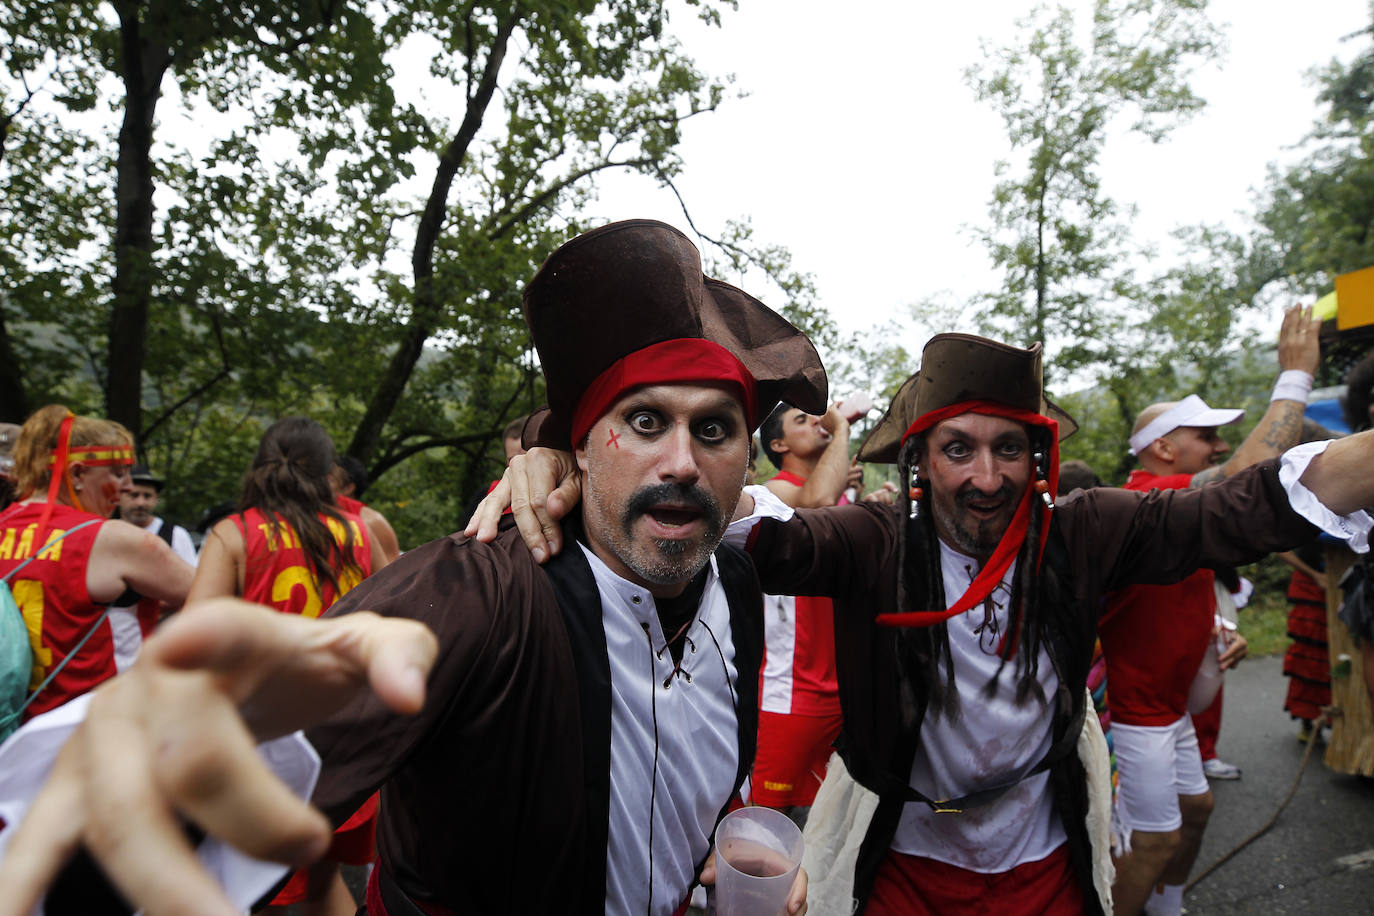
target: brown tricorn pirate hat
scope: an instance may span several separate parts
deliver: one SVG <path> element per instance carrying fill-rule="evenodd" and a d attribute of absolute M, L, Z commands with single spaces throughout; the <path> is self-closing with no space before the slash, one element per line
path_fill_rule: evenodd
<path fill-rule="evenodd" d="M 548 407 L 530 416 L 522 438 L 525 446 L 569 447 L 574 413 L 586 389 L 617 361 L 644 348 L 670 340 L 701 339 L 720 345 L 742 364 L 754 380 L 759 422 L 780 399 L 811 413 L 823 413 L 827 405 L 827 379 L 816 349 L 804 334 L 767 306 L 737 288 L 703 275 L 699 252 L 687 237 L 669 225 L 651 220 L 630 220 L 607 225 L 572 239 L 550 255 L 524 291 L 524 312 L 546 379 Z"/>
<path fill-rule="evenodd" d="M 1060 441 L 1077 430 L 1077 423 L 1064 411 L 1044 397 L 1042 375 L 1042 345 L 1037 342 L 1026 350 L 980 337 L 963 334 L 941 334 L 931 338 L 924 348 L 920 370 L 905 381 L 885 414 L 866 439 L 859 452 L 859 461 L 896 464 L 904 435 L 918 418 L 935 410 L 970 401 L 985 400 L 1046 416 L 1057 421 Z"/>

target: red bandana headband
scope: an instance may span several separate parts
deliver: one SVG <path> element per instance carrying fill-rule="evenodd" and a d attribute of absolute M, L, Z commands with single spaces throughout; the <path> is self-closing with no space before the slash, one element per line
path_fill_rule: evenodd
<path fill-rule="evenodd" d="M 742 404 L 746 418 L 753 427 L 757 422 L 756 381 L 748 370 L 730 351 L 711 341 L 699 338 L 678 338 L 654 344 L 620 358 L 597 377 L 581 396 L 571 422 L 572 445 L 577 446 L 586 437 L 592 426 L 619 398 L 632 389 L 650 385 L 676 383 L 723 383 L 734 389 Z"/>
<path fill-rule="evenodd" d="M 1047 535 L 1051 516 L 1050 507 L 1039 500 L 1034 486 L 1028 484 L 1012 519 L 996 549 L 962 597 L 946 610 L 880 614 L 875 618 L 880 625 L 899 627 L 934 626 L 970 609 L 986 599 L 1001 582 L 1024 544 L 1033 505 L 1042 513 L 1042 534 Z M 1036 413 L 985 400 L 976 400 L 960 403 L 926 413 L 917 419 L 903 436 L 902 442 L 931 428 L 937 423 L 955 416 L 970 413 L 1002 417 L 1046 429 L 1050 435 L 1049 463 L 1046 481 L 1049 493 L 1057 492 L 1059 471 L 1058 430 L 1057 421 Z M 1037 570 L 1042 560 L 1047 539 L 1043 535 L 1036 560 Z"/>

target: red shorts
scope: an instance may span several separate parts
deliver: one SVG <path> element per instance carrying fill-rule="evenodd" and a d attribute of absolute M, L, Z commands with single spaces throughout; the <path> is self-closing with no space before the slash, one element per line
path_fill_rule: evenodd
<path fill-rule="evenodd" d="M 1070 866 L 1067 849 L 1062 845 L 1043 860 L 1021 864 L 1005 873 L 987 874 L 967 870 L 934 860 L 890 851 L 880 868 L 864 916 L 934 916 L 953 913 L 996 916 L 1080 916 L 1084 911 L 1084 900 L 1081 888 Z"/>
<path fill-rule="evenodd" d="M 798 715 L 759 711 L 758 744 L 750 786 L 751 803 L 770 807 L 810 806 L 824 777 L 834 741 L 841 729 L 842 718 L 839 712 L 823 716 Z"/>
<path fill-rule="evenodd" d="M 365 865 L 372 862 L 375 852 L 375 840 L 378 805 L 378 795 L 374 793 L 347 821 L 336 830 L 330 845 L 321 861 L 330 861 L 352 865 Z M 286 906 L 302 902 L 308 897 L 308 868 L 294 871 L 289 881 L 271 902 L 271 906 Z"/>

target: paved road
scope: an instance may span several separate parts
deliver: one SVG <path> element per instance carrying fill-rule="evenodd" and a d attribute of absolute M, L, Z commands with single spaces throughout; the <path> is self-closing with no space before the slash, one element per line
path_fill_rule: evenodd
<path fill-rule="evenodd" d="M 1374 913 L 1374 780 L 1334 773 L 1322 763 L 1320 746 L 1313 752 L 1295 796 L 1273 827 L 1196 886 L 1184 899 L 1189 914 L 1330 914 Z M 1297 725 L 1282 708 L 1286 687 L 1279 656 L 1247 660 L 1227 677 L 1223 723 L 1218 749 L 1221 758 L 1244 768 L 1242 780 L 1212 783 L 1216 804 L 1194 875 L 1224 855 L 1267 822 L 1293 782 L 1306 747 L 1296 740 Z"/>

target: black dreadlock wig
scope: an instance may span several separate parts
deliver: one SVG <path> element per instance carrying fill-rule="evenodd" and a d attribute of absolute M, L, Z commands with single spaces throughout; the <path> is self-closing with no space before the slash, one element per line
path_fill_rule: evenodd
<path fill-rule="evenodd" d="M 1039 575 L 1035 566 L 1045 535 L 1042 512 L 1032 510 L 1013 579 L 1002 661 L 993 677 L 982 689 L 987 698 L 996 694 L 1003 669 L 1014 648 L 1016 671 L 1015 691 L 1018 702 L 1034 694 L 1044 699 L 1038 680 L 1038 661 L 1041 648 L 1050 648 L 1041 619 L 1042 602 L 1057 600 L 1059 589 L 1056 575 L 1047 566 Z M 903 672 L 900 703 L 905 726 L 920 720 L 917 683 L 933 708 L 956 720 L 960 711 L 946 623 L 929 627 L 901 627 L 895 640 L 899 669 Z M 929 504 L 918 506 L 915 513 L 909 488 L 901 493 L 903 521 L 899 529 L 898 544 L 900 563 L 897 591 L 898 611 L 905 612 L 942 609 L 947 606 L 938 540 Z M 924 450 L 924 436 L 914 436 L 902 445 L 898 458 L 899 480 L 911 482 Z M 1035 473 L 1043 479 L 1049 465 L 1042 457 L 1049 455 L 1053 443 L 1046 428 L 1028 427 L 1032 452 L 1037 456 Z M 912 486 L 929 486 L 924 480 Z"/>

